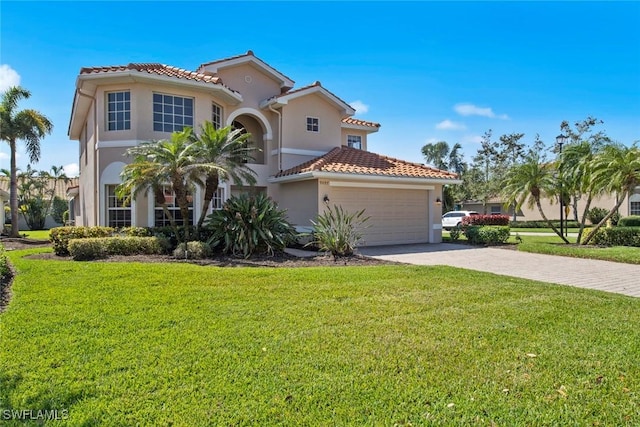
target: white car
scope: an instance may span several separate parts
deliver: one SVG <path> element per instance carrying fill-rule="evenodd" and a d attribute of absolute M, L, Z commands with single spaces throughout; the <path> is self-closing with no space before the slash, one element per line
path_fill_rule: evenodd
<path fill-rule="evenodd" d="M 442 227 L 446 230 L 460 226 L 464 217 L 468 216 L 479 215 L 479 213 L 475 211 L 452 211 L 445 213 L 442 217 Z"/>

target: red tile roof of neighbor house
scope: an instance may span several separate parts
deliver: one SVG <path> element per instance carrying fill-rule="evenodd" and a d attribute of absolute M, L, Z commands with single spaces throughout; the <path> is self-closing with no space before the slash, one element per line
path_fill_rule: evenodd
<path fill-rule="evenodd" d="M 78 187 L 79 183 L 79 177 L 75 177 L 69 179 L 66 183 L 60 179 L 55 186 L 55 195 L 63 199 L 67 199 L 66 198 L 67 189 L 73 187 Z M 0 177 L 0 189 L 9 192 L 10 181 L 8 177 Z M 49 191 L 53 190 L 54 184 L 54 179 L 49 179 L 47 183 L 47 190 Z"/>
<path fill-rule="evenodd" d="M 143 73 L 154 74 L 158 75 L 190 80 L 207 83 L 218 84 L 223 85 L 222 81 L 220 77 L 192 71 L 157 63 L 130 63 L 126 65 L 93 67 L 82 67 L 79 74 L 92 74 L 125 71 L 137 71 Z"/>
<path fill-rule="evenodd" d="M 366 175 L 372 175 L 394 177 L 444 179 L 457 179 L 457 174 L 422 165 L 401 160 L 358 149 L 347 147 L 336 147 L 324 155 L 294 167 L 278 173 L 275 178 L 311 172 L 330 172 L 343 174 Z"/>

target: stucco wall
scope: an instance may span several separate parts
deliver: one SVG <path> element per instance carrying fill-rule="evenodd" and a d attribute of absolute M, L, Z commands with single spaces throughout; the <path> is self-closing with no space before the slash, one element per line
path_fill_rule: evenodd
<path fill-rule="evenodd" d="M 280 208 L 287 210 L 287 215 L 291 223 L 298 226 L 311 227 L 310 219 L 315 219 L 318 213 L 318 185 L 316 180 L 304 181 L 284 184 L 280 184 L 280 194 L 277 201 Z"/>

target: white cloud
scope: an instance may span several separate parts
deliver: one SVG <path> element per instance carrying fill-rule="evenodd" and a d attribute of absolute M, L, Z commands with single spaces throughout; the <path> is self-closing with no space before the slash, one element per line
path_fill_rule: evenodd
<path fill-rule="evenodd" d="M 366 104 L 359 100 L 358 100 L 351 102 L 349 105 L 356 110 L 356 112 L 360 114 L 364 114 L 368 112 L 370 106 Z"/>
<path fill-rule="evenodd" d="M 461 140 L 462 143 L 470 143 L 479 144 L 483 141 L 483 137 L 479 135 L 465 135 Z"/>
<path fill-rule="evenodd" d="M 0 152 L 0 160 L 9 160 L 10 158 L 10 153 Z"/>
<path fill-rule="evenodd" d="M 0 64 L 0 92 L 3 92 L 13 86 L 18 86 L 20 83 L 20 75 L 7 64 Z"/>
<path fill-rule="evenodd" d="M 498 115 L 493 112 L 492 108 L 488 107 L 479 107 L 475 105 L 471 104 L 458 104 L 454 106 L 454 110 L 459 114 L 463 116 L 471 116 L 473 115 L 486 117 L 491 118 L 496 118 L 504 120 L 510 118 L 505 114 Z"/>
<path fill-rule="evenodd" d="M 69 177 L 75 177 L 79 176 L 79 165 L 76 163 L 72 163 L 63 166 L 65 174 Z"/>
<path fill-rule="evenodd" d="M 455 122 L 454 122 L 448 119 L 436 124 L 435 128 L 441 130 L 463 130 L 467 128 L 464 124 Z"/>

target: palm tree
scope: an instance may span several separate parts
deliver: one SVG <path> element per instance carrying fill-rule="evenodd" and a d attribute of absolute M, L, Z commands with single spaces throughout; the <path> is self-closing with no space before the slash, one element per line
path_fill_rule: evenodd
<path fill-rule="evenodd" d="M 208 208 L 219 186 L 221 180 L 233 180 L 236 185 L 248 184 L 253 186 L 256 181 L 256 172 L 248 166 L 247 162 L 253 160 L 250 153 L 256 150 L 247 143 L 252 134 L 244 133 L 242 128 L 233 130 L 230 126 L 218 129 L 209 121 L 205 121 L 200 128 L 200 134 L 192 137 L 196 167 L 204 175 L 204 201 L 196 229 L 200 229 L 205 219 Z"/>
<path fill-rule="evenodd" d="M 18 140 L 24 140 L 26 151 L 32 163 L 37 163 L 40 158 L 40 140 L 52 131 L 53 126 L 49 119 L 37 111 L 29 109 L 16 111 L 19 101 L 30 97 L 30 92 L 23 88 L 17 86 L 9 88 L 3 95 L 0 104 L 0 139 L 8 143 L 10 148 L 10 197 L 11 219 L 11 237 L 19 237 L 18 222 L 17 166 L 16 161 L 16 145 Z"/>
<path fill-rule="evenodd" d="M 56 191 L 58 182 L 61 181 L 65 183 L 69 183 L 70 179 L 66 174 L 63 166 L 55 166 L 55 165 L 51 167 L 51 173 L 48 174 L 53 181 L 53 187 L 50 191 L 50 197 L 48 205 L 46 211 L 47 213 L 51 213 L 51 209 L 53 205 L 54 200 L 56 196 Z"/>
<path fill-rule="evenodd" d="M 515 205 L 516 209 L 520 209 L 526 201 L 528 208 L 532 208 L 536 205 L 542 217 L 558 236 L 562 238 L 565 243 L 570 242 L 563 236 L 546 216 L 541 205 L 541 198 L 553 195 L 555 186 L 554 171 L 552 165 L 541 161 L 539 153 L 535 152 L 530 152 L 525 158 L 523 163 L 514 165 L 507 171 L 503 186 L 501 193 L 505 200 L 505 205 Z"/>
<path fill-rule="evenodd" d="M 193 183 L 204 185 L 198 176 L 199 171 L 195 164 L 193 137 L 193 130 L 188 126 L 181 131 L 173 132 L 169 140 L 165 140 L 146 142 L 127 150 L 125 154 L 134 157 L 133 162 L 125 166 L 121 174 L 122 183 L 117 190 L 118 195 L 128 200 L 134 199 L 140 192 L 153 191 L 156 203 L 161 205 L 165 214 L 174 230 L 179 241 L 187 242 L 189 238 L 189 198 L 193 191 Z M 168 208 L 164 195 L 163 186 L 169 186 L 173 192 L 182 217 L 184 221 L 184 240 L 182 240 L 175 220 Z"/>
<path fill-rule="evenodd" d="M 454 172 L 461 176 L 467 166 L 464 162 L 461 151 L 462 147 L 459 143 L 454 144 L 451 150 L 447 141 L 440 141 L 436 143 L 430 143 L 423 146 L 421 150 L 426 162 L 439 169 Z M 447 185 L 443 187 L 442 197 L 444 204 L 443 209 L 446 211 L 453 209 L 455 203 L 454 196 L 454 189 Z"/>
<path fill-rule="evenodd" d="M 611 143 L 606 145 L 601 152 L 596 155 L 592 162 L 592 178 L 595 188 L 603 192 L 614 193 L 618 194 L 618 201 L 607 214 L 591 231 L 581 243 L 586 244 L 590 241 L 597 232 L 615 213 L 627 197 L 630 197 L 636 187 L 640 185 L 640 148 L 636 142 L 629 147 L 619 144 Z"/>

